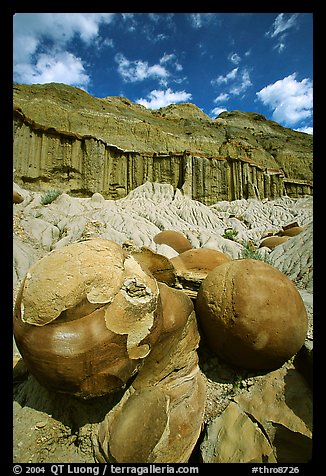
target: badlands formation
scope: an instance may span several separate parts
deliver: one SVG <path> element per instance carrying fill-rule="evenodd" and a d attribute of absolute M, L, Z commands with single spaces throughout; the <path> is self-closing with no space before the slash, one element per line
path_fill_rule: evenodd
<path fill-rule="evenodd" d="M 13 91 L 14 107 L 14 179 L 19 185 L 35 191 L 62 187 L 73 196 L 88 197 L 97 192 L 102 194 L 106 199 L 122 198 L 147 181 L 171 184 L 189 197 L 210 205 L 222 200 L 230 200 L 246 198 L 276 198 L 285 194 L 292 197 L 312 194 L 312 136 L 283 127 L 259 114 L 234 111 L 221 113 L 216 119 L 212 119 L 191 103 L 172 105 L 153 111 L 122 97 L 95 98 L 80 89 L 61 84 L 14 85 Z"/>
<path fill-rule="evenodd" d="M 172 105 L 153 112 L 122 97 L 93 98 L 82 90 L 61 84 L 14 85 L 14 192 L 13 196 L 14 380 L 14 462 L 89 463 L 227 463 L 274 462 L 291 464 L 310 461 L 312 453 L 313 259 L 312 136 L 287 129 L 255 113 L 232 111 L 211 119 L 193 104 Z"/>
<path fill-rule="evenodd" d="M 312 426 L 312 393 L 311 384 L 313 332 L 312 317 L 313 272 L 312 267 L 312 197 L 291 198 L 286 196 L 273 200 L 244 199 L 218 202 L 209 207 L 185 196 L 171 185 L 147 182 L 119 200 L 107 200 L 97 192 L 89 198 L 78 198 L 62 192 L 52 203 L 44 204 L 44 192 L 26 190 L 15 184 L 14 225 L 14 295 L 15 299 L 14 388 L 14 461 L 19 462 L 222 462 L 305 462 L 311 458 Z M 252 280 L 251 292 L 241 297 L 234 284 L 237 274 L 226 272 L 231 281 L 221 292 L 234 292 L 233 303 L 242 309 L 232 314 L 250 316 L 239 300 L 248 301 L 260 315 L 265 337 L 276 330 L 276 346 L 270 346 L 276 355 L 284 335 L 299 331 L 290 354 L 269 365 L 256 345 L 256 366 L 247 365 L 243 356 L 233 357 L 231 341 L 222 354 L 212 346 L 196 300 L 208 278 L 232 264 L 249 263 L 250 269 L 245 281 Z M 295 228 L 299 229 L 275 247 L 259 246 L 266 238 L 284 235 Z M 277 287 L 276 299 L 265 290 L 258 289 L 266 278 L 255 280 L 257 273 L 267 278 L 270 288 Z M 132 322 L 139 311 L 136 329 Z M 278 287 L 279 274 L 284 282 Z"/>

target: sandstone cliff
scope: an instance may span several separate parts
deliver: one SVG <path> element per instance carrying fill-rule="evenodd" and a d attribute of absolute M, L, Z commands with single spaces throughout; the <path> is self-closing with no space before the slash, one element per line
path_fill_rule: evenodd
<path fill-rule="evenodd" d="M 259 114 L 236 111 L 222 113 L 214 121 L 196 106 L 189 103 L 169 106 L 153 111 L 122 97 L 95 98 L 80 89 L 62 84 L 51 83 L 43 85 L 14 85 L 14 178 L 16 182 L 31 189 L 46 189 L 55 187 L 78 196 L 88 196 L 98 191 L 108 198 L 119 198 L 125 196 L 132 190 L 147 181 L 170 183 L 190 197 L 208 204 L 221 200 L 231 200 L 239 198 L 275 198 L 285 193 L 291 196 L 298 196 L 312 193 L 312 136 L 285 128 Z"/>

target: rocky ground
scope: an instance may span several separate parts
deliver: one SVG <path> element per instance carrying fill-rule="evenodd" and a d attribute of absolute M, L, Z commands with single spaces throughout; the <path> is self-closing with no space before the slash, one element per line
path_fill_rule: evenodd
<path fill-rule="evenodd" d="M 21 283 L 31 265 L 50 252 L 71 243 L 93 237 L 102 237 L 121 244 L 132 241 L 136 246 L 145 246 L 171 259 L 178 254 L 169 246 L 156 244 L 153 239 L 161 230 L 174 230 L 182 232 L 195 248 L 212 248 L 223 252 L 234 260 L 255 252 L 255 257 L 266 260 L 285 274 L 294 282 L 305 304 L 309 320 L 309 326 L 305 344 L 298 354 L 279 369 L 269 372 L 251 372 L 229 366 L 211 353 L 202 338 L 198 350 L 199 364 L 206 383 L 207 397 L 202 432 L 190 460 L 194 462 L 245 462 L 256 461 L 293 463 L 309 460 L 311 450 L 312 416 L 311 366 L 313 334 L 313 290 L 312 235 L 313 220 L 312 197 L 296 199 L 285 197 L 272 201 L 238 200 L 231 202 L 219 202 L 209 207 L 185 197 L 171 186 L 154 183 L 146 183 L 121 200 L 106 200 L 97 192 L 90 198 L 74 198 L 62 192 L 52 203 L 44 204 L 44 193 L 31 192 L 14 185 L 14 189 L 22 196 L 23 202 L 14 205 L 14 300 Z M 121 394 L 82 401 L 73 397 L 57 395 L 41 386 L 27 370 L 14 343 L 14 462 L 95 462 L 93 444 L 99 424 L 107 412 L 121 399 Z M 276 234 L 286 226 L 295 222 L 303 228 L 302 232 L 274 248 L 259 248 L 262 239 L 270 234 Z M 227 233 L 232 229 L 232 240 Z"/>

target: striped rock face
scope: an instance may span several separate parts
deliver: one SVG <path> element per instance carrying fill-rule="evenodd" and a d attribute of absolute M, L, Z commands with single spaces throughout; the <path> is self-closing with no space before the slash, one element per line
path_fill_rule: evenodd
<path fill-rule="evenodd" d="M 14 334 L 17 345 L 31 373 L 44 385 L 59 391 L 87 398 L 101 395 L 119 390 L 139 368 L 143 359 L 151 352 L 152 346 L 158 338 L 162 324 L 162 314 L 157 281 L 145 272 L 133 258 L 125 253 L 119 245 L 108 240 L 95 239 L 69 245 L 59 250 L 53 251 L 32 266 L 23 282 L 16 302 L 14 320 Z"/>
<path fill-rule="evenodd" d="M 289 278 L 272 266 L 258 260 L 242 259 L 228 262 L 219 266 L 212 271 L 203 282 L 197 296 L 196 309 L 196 314 L 203 328 L 204 336 L 210 348 L 226 361 L 240 367 L 256 369 L 266 369 L 279 367 L 296 353 L 303 345 L 307 332 L 308 323 L 306 310 L 302 299 L 295 286 Z"/>

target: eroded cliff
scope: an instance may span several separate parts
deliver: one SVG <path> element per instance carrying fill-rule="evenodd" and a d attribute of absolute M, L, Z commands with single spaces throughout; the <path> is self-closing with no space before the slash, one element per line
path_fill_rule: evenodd
<path fill-rule="evenodd" d="M 261 198 L 274 198 L 285 193 L 294 196 L 312 194 L 312 136 L 285 128 L 259 114 L 236 111 L 224 112 L 213 121 L 195 105 L 188 103 L 168 106 L 154 111 L 120 97 L 95 98 L 80 89 L 62 84 L 51 83 L 44 85 L 14 85 L 14 181 L 31 189 L 59 188 L 74 195 L 87 196 L 99 191 L 107 198 L 117 198 L 125 196 L 132 190 L 146 181 L 169 183 L 194 199 L 210 204 L 219 200 L 254 197 Z"/>

